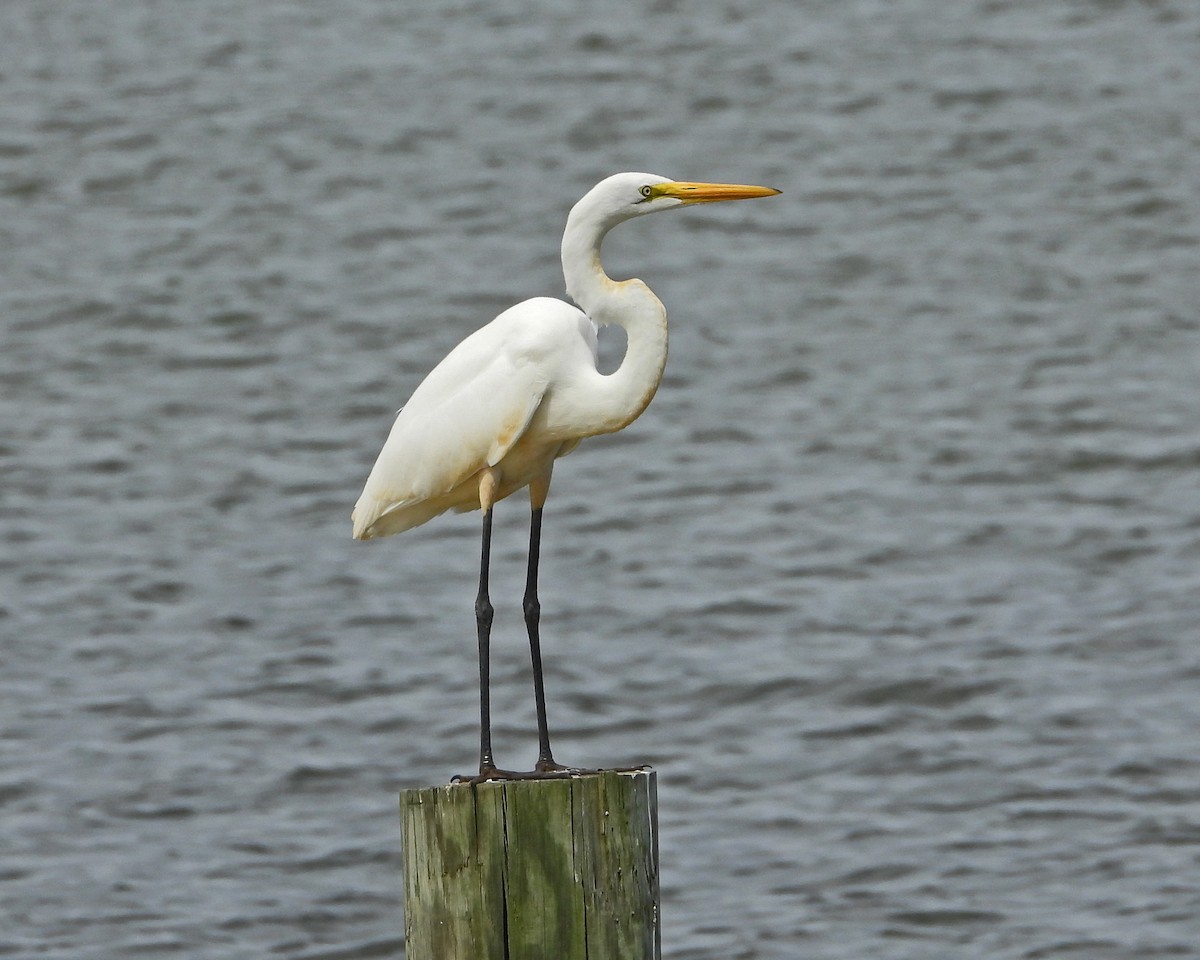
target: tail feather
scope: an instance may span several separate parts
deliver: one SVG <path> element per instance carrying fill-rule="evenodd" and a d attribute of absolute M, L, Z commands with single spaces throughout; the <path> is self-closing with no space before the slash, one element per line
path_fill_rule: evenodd
<path fill-rule="evenodd" d="M 355 507 L 352 516 L 354 539 L 364 540 L 397 534 L 421 525 L 452 508 L 459 506 L 458 500 L 447 496 L 409 502 L 391 503 L 381 502 L 364 494 Z"/>

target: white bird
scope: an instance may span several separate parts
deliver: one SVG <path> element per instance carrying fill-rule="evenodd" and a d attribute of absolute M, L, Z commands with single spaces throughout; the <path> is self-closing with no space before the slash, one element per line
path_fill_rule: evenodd
<path fill-rule="evenodd" d="M 399 533 L 424 523 L 446 511 L 483 510 L 481 573 L 476 605 L 480 673 L 481 745 L 478 781 L 501 778 L 570 775 L 552 756 L 547 725 L 538 627 L 540 610 L 536 589 L 542 513 L 555 459 L 573 451 L 583 438 L 622 430 L 645 410 L 660 384 L 667 356 L 667 319 L 663 305 L 641 279 L 613 281 L 599 263 L 602 238 L 617 224 L 641 215 L 701 203 L 769 196 L 780 192 L 768 187 L 674 181 L 646 173 L 620 173 L 599 182 L 570 211 L 560 249 L 567 293 L 578 306 L 543 296 L 514 305 L 461 342 L 426 376 L 400 411 L 353 511 L 353 537 L 362 540 Z M 540 753 L 534 771 L 517 773 L 497 769 L 490 746 L 489 649 L 493 609 L 487 592 L 493 504 L 526 486 L 533 506 L 524 612 L 531 647 Z M 597 326 L 616 323 L 627 332 L 626 354 L 617 370 L 607 375 L 597 370 Z"/>

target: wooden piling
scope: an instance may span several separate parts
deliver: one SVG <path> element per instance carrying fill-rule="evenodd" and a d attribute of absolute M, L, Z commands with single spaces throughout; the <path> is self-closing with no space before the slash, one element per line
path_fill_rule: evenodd
<path fill-rule="evenodd" d="M 405 879 L 406 960 L 660 960 L 656 774 L 650 769 L 578 775 L 569 778 L 518 780 L 420 788 L 401 792 Z"/>

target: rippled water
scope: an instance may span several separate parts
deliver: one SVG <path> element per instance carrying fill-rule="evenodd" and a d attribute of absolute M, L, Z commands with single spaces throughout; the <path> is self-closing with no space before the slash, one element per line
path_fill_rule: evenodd
<path fill-rule="evenodd" d="M 104 4 L 12 2 L 0 9 L 0 360 L 4 417 L 0 492 L 0 955 L 78 960 L 129 956 L 367 958 L 402 954 L 396 791 L 470 769 L 476 744 L 472 616 L 478 517 L 449 517 L 393 541 L 351 543 L 348 513 L 397 405 L 453 343 L 517 298 L 561 291 L 556 247 L 566 209 L 599 177 L 621 169 L 775 185 L 784 197 L 624 226 L 605 248 L 610 271 L 650 281 L 674 321 L 667 381 L 642 421 L 562 461 L 548 513 L 542 593 L 551 718 L 561 759 L 597 765 L 652 762 L 660 771 L 666 953 L 692 958 L 1137 958 L 1195 955 L 1200 931 L 1200 547 L 1198 338 L 1200 10 L 1184 0 L 628 4 L 621 14 L 546 2 L 300 4 L 115 0 Z M 527 510 L 514 498 L 498 512 L 493 595 L 498 609 L 494 701 L 500 762 L 528 762 L 536 750 L 519 607 Z"/>

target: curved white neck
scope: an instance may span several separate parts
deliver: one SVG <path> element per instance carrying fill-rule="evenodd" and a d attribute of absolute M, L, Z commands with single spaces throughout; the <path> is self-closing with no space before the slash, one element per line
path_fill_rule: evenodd
<path fill-rule="evenodd" d="M 594 426 L 588 433 L 598 434 L 619 430 L 638 417 L 650 402 L 662 377 L 667 357 L 668 335 L 665 308 L 646 284 L 639 280 L 613 281 L 604 271 L 600 261 L 600 248 L 604 235 L 621 220 L 597 223 L 594 219 L 578 216 L 572 209 L 562 241 L 562 260 L 567 293 L 597 325 L 615 324 L 623 328 L 627 335 L 626 353 L 618 369 L 610 375 L 598 374 L 589 384 L 588 405 L 594 418 Z"/>

